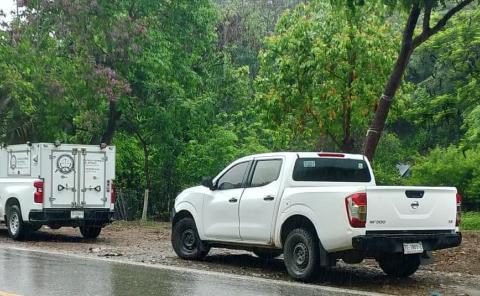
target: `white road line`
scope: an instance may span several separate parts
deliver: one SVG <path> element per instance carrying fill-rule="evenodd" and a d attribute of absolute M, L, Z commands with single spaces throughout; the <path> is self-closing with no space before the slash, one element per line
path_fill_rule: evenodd
<path fill-rule="evenodd" d="M 215 271 L 205 270 L 174 266 L 159 264 L 152 265 L 144 263 L 123 261 L 107 258 L 100 258 L 85 256 L 63 252 L 58 252 L 26 248 L 18 247 L 2 246 L 3 249 L 14 250 L 57 256 L 62 255 L 60 256 L 86 260 L 107 262 L 126 265 L 130 265 L 174 271 L 191 273 L 201 275 L 218 276 L 233 279 L 253 281 L 252 280 L 262 283 L 274 284 L 292 287 L 298 287 L 327 292 L 348 294 L 353 295 L 376 296 L 385 296 L 389 294 L 347 289 L 327 286 L 295 282 L 262 278 L 244 275 L 237 275 L 229 273 L 224 273 Z"/>

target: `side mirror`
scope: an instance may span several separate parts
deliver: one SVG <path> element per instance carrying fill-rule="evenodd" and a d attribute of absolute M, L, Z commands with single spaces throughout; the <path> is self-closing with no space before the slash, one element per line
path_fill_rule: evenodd
<path fill-rule="evenodd" d="M 202 180 L 201 185 L 210 189 L 210 190 L 214 190 L 213 179 L 210 177 L 203 177 Z"/>

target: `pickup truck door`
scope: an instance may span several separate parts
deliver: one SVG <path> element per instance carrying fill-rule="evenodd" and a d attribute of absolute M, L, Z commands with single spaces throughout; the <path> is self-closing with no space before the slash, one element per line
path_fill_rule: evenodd
<path fill-rule="evenodd" d="M 280 175 L 283 161 L 281 158 L 264 158 L 260 159 L 256 159 L 245 190 L 240 201 L 240 236 L 243 241 L 261 244 L 267 244 L 271 242 L 275 208 L 281 193 Z"/>
<path fill-rule="evenodd" d="M 246 178 L 252 161 L 244 161 L 233 166 L 215 181 L 215 189 L 204 199 L 203 214 L 204 235 L 210 240 L 235 241 L 240 240 L 239 229 L 239 202 L 244 191 Z"/>

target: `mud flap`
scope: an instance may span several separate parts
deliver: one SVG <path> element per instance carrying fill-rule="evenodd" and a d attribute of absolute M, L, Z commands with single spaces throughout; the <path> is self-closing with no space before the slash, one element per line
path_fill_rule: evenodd
<path fill-rule="evenodd" d="M 323 267 L 332 267 L 336 266 L 337 259 L 325 250 L 320 241 L 319 244 L 319 250 L 320 266 Z"/>

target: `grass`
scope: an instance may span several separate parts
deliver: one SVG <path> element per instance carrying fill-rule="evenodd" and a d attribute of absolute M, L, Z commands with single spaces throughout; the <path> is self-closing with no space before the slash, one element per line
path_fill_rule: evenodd
<path fill-rule="evenodd" d="M 461 218 L 461 229 L 464 230 L 480 230 L 480 212 L 463 212 Z"/>

